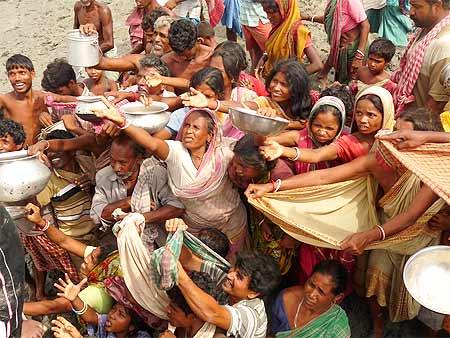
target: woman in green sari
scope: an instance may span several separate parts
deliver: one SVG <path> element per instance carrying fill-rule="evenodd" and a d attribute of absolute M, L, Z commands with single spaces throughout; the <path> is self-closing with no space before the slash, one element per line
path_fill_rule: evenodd
<path fill-rule="evenodd" d="M 350 329 L 347 316 L 344 310 L 336 303 L 342 300 L 347 282 L 347 271 L 337 260 L 325 260 L 315 266 L 313 273 L 304 286 L 297 286 L 286 289 L 281 292 L 274 303 L 272 314 L 272 332 L 276 338 L 346 338 L 350 337 Z"/>

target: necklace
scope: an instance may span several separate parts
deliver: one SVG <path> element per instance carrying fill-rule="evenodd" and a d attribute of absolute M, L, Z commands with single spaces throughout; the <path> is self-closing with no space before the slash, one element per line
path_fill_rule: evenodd
<path fill-rule="evenodd" d="M 297 328 L 297 324 L 298 316 L 300 309 L 303 303 L 304 297 L 300 300 L 300 301 L 297 307 L 296 312 L 294 319 L 294 328 Z"/>

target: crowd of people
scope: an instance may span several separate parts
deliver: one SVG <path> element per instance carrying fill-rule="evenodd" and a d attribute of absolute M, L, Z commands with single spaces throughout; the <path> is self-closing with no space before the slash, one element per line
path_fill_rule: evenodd
<path fill-rule="evenodd" d="M 427 246 L 450 243 L 449 192 L 445 179 L 450 128 L 450 0 L 329 0 L 324 13 L 301 14 L 296 0 L 138 0 L 126 23 L 129 27 L 130 51 L 119 57 L 115 47 L 113 21 L 109 6 L 96 0 L 78 0 L 74 6 L 74 28 L 87 35 L 98 34 L 101 56 L 94 67 L 74 67 L 64 59 L 49 60 L 39 90 L 32 86 L 36 71 L 29 57 L 17 53 L 6 61 L 6 71 L 13 91 L 0 95 L 0 153 L 27 149 L 29 155 L 38 156 L 52 171 L 45 189 L 30 199 L 7 205 L 25 206 L 28 216 L 13 222 L 3 205 L 0 209 L 0 337 L 42 337 L 45 329 L 36 319 L 53 315 L 51 331 L 55 337 L 198 337 L 273 338 L 351 337 L 351 323 L 340 303 L 353 292 L 368 300 L 375 337 L 383 337 L 385 321 L 398 322 L 419 318 L 429 329 L 426 335 L 435 336 L 441 328 L 450 332 L 450 317 L 431 312 L 415 301 L 406 289 L 401 275 L 407 258 Z M 286 129 L 276 136 L 247 134 L 231 123 L 229 109 L 249 108 L 262 116 L 289 120 Z M 121 107 L 133 101 L 148 107 L 156 101 L 167 104 L 170 117 L 166 127 L 152 134 L 128 121 Z M 306 22 L 322 23 L 330 44 L 327 60 L 322 60 Z M 104 108 L 91 108 L 89 122 L 76 112 L 78 97 L 99 96 Z M 387 69 L 396 52 L 396 46 L 406 46 L 398 68 L 391 74 Z M 220 22 L 227 28 L 226 40 L 219 42 L 214 29 Z M 55 273 L 59 278 L 54 285 L 56 297 L 48 294 L 48 282 Z M 24 254 L 30 256 L 32 264 L 25 264 Z M 245 50 L 236 40 L 245 40 Z"/>

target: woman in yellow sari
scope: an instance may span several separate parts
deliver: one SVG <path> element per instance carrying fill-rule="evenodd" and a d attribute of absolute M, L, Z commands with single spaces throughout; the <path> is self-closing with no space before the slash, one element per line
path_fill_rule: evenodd
<path fill-rule="evenodd" d="M 259 69 L 263 71 L 263 75 L 268 75 L 277 61 L 292 58 L 297 58 L 300 63 L 303 63 L 303 57 L 306 55 L 310 63 L 305 67 L 308 74 L 312 74 L 323 69 L 323 64 L 317 51 L 312 44 L 311 34 L 308 28 L 302 22 L 299 8 L 296 0 L 266 0 L 261 2 L 264 9 L 273 27 L 269 37 L 266 43 L 266 62 Z"/>

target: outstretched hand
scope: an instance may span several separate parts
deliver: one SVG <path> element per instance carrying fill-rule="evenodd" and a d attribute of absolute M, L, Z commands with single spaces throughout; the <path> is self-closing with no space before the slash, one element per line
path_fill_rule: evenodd
<path fill-rule="evenodd" d="M 397 149 L 402 150 L 406 150 L 416 148 L 422 145 L 427 142 L 426 134 L 423 132 L 414 131 L 410 130 L 400 130 L 395 132 L 387 134 L 378 135 L 375 137 L 381 140 L 386 140 L 392 143 Z"/>
<path fill-rule="evenodd" d="M 346 252 L 352 255 L 361 255 L 364 251 L 367 246 L 373 242 L 368 232 L 366 231 L 364 232 L 359 232 L 351 235 L 344 239 L 344 240 L 341 244 L 341 249 Z"/>
<path fill-rule="evenodd" d="M 72 282 L 67 274 L 65 274 L 65 281 L 60 278 L 59 277 L 58 282 L 53 285 L 61 292 L 56 294 L 58 295 L 57 296 L 65 298 L 71 302 L 73 302 L 78 296 L 82 288 L 87 282 L 87 278 L 84 278 L 80 283 L 76 284 Z"/>
<path fill-rule="evenodd" d="M 190 88 L 190 89 L 192 96 L 186 95 L 184 94 L 180 96 L 182 100 L 183 105 L 190 107 L 197 108 L 207 108 L 209 102 L 205 95 L 199 91 L 194 88 Z"/>
<path fill-rule="evenodd" d="M 171 233 L 176 232 L 180 227 L 182 230 L 186 230 L 188 228 L 184 221 L 182 219 L 178 218 L 174 218 L 172 219 L 166 220 L 165 227 L 166 231 Z"/>
<path fill-rule="evenodd" d="M 51 329 L 54 333 L 54 337 L 59 338 L 81 338 L 83 337 L 77 329 L 69 322 L 64 318 L 59 316 L 58 315 L 57 319 L 52 321 L 53 326 Z"/>
<path fill-rule="evenodd" d="M 245 192 L 246 197 L 256 199 L 261 197 L 266 193 L 272 192 L 273 188 L 272 184 L 249 184 Z"/>
<path fill-rule="evenodd" d="M 271 161 L 275 160 L 282 156 L 283 152 L 283 146 L 273 140 L 267 140 L 264 144 L 264 145 L 259 147 L 260 153 L 264 156 L 266 160 Z"/>
<path fill-rule="evenodd" d="M 106 119 L 118 125 L 123 125 L 125 121 L 125 119 L 119 112 L 115 106 L 108 100 L 104 97 L 102 95 L 102 102 L 106 105 L 107 109 L 99 109 L 95 108 L 91 110 L 97 117 L 104 119 Z"/>

